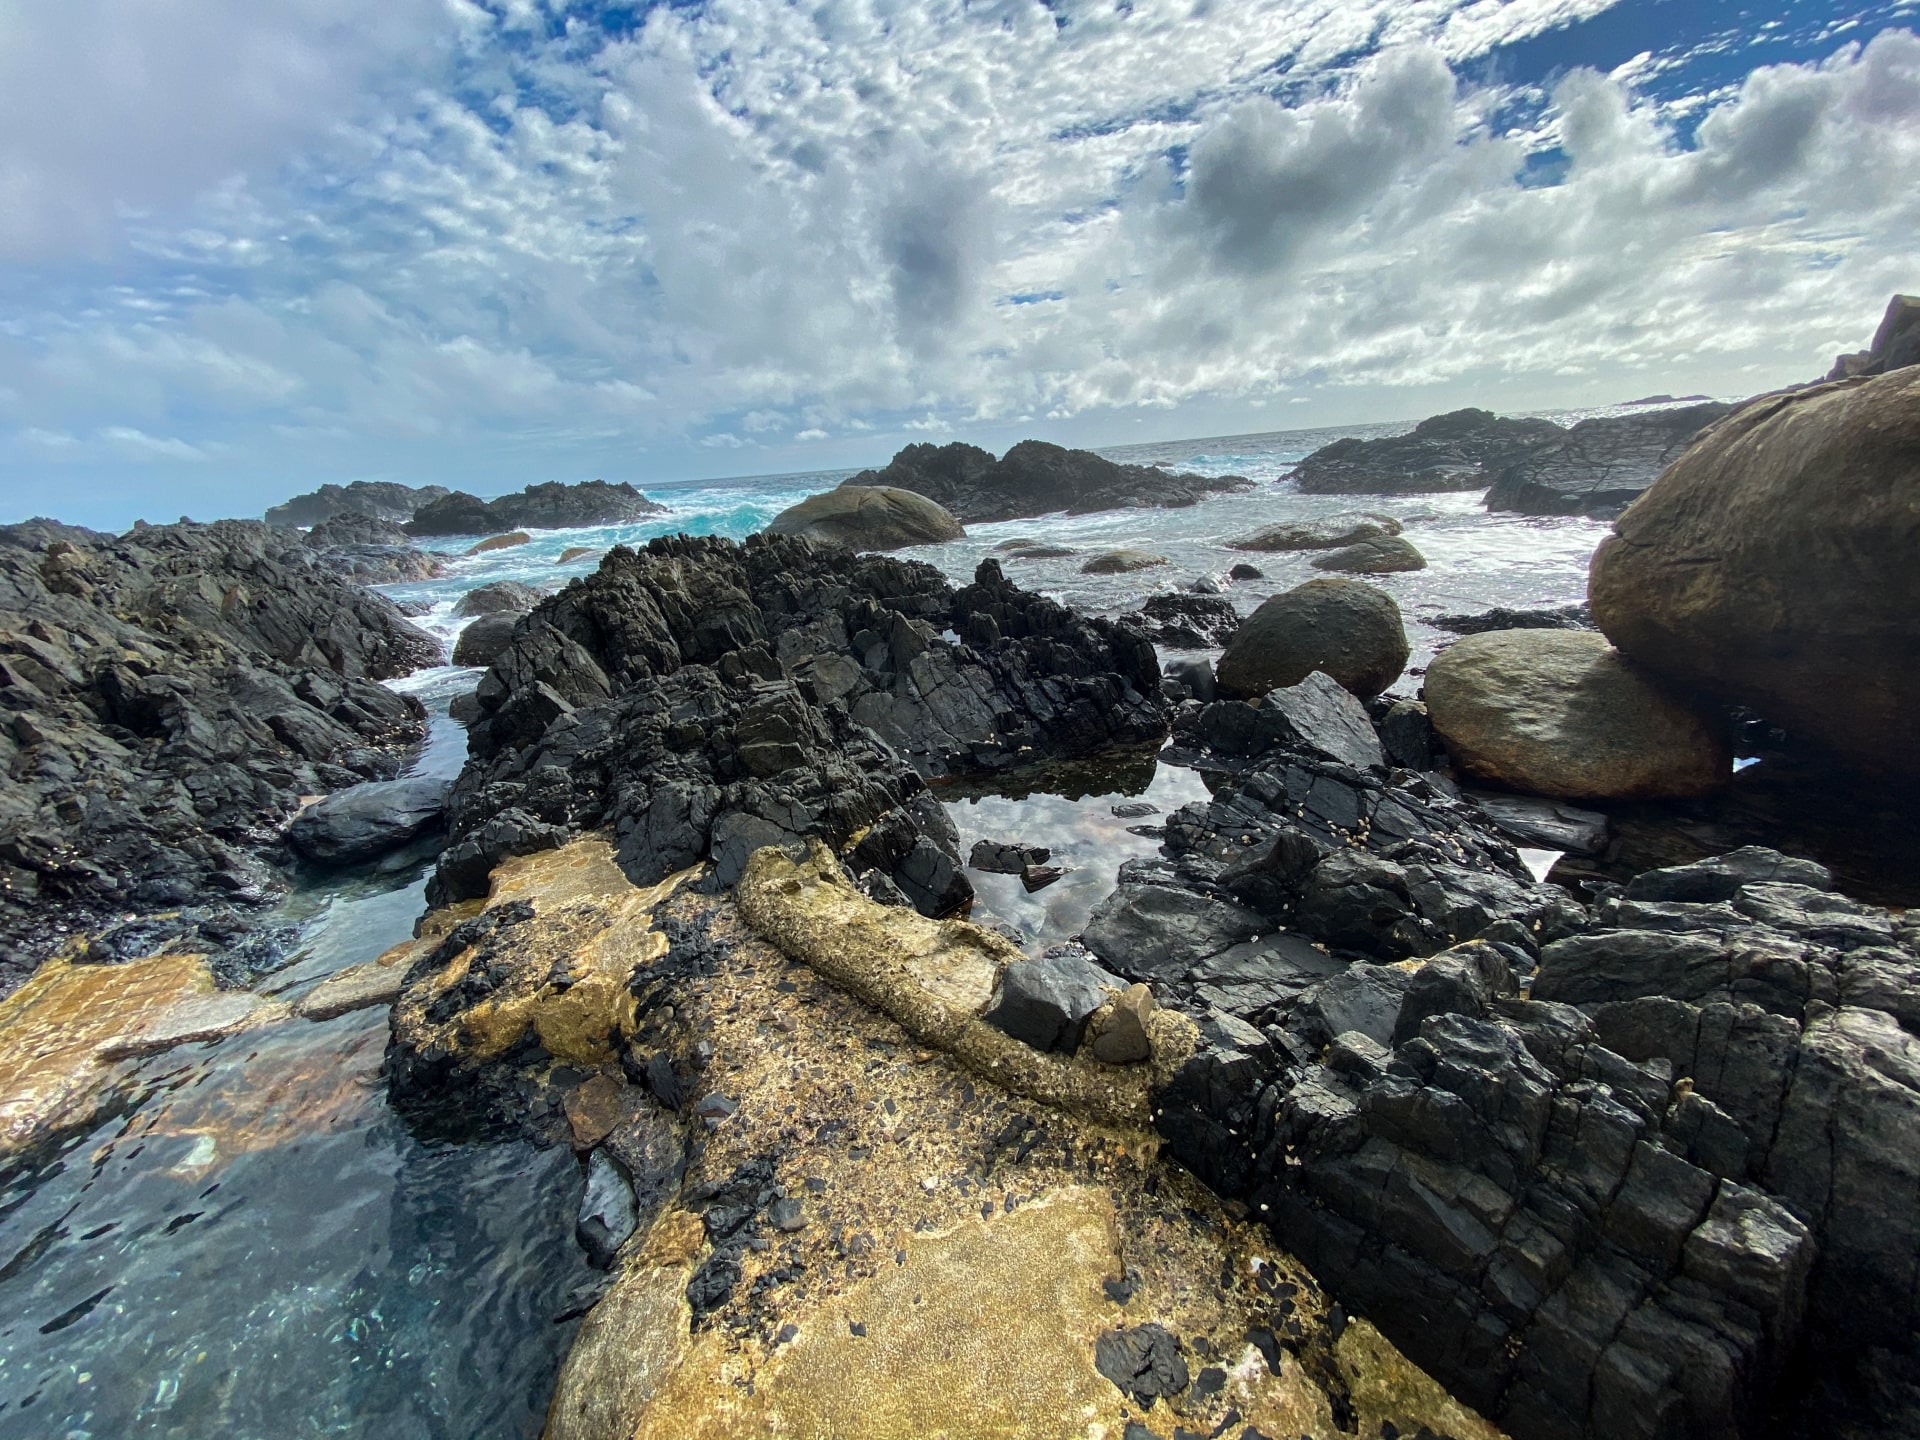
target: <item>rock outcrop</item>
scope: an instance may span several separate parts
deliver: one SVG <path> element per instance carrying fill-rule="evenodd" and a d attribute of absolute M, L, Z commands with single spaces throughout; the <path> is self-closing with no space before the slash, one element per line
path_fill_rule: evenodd
<path fill-rule="evenodd" d="M 1424 420 L 1407 434 L 1374 440 L 1339 439 L 1305 457 L 1291 474 L 1297 490 L 1307 494 L 1419 494 L 1485 488 L 1494 474 L 1536 449 L 1558 442 L 1568 433 L 1550 420 L 1501 418 L 1481 409 L 1465 409 Z"/>
<path fill-rule="evenodd" d="M 1737 408 L 1723 403 L 1706 403 L 1623 416 L 1599 417 L 1577 422 L 1562 438 L 1532 451 L 1497 472 L 1484 502 L 1488 510 L 1540 515 L 1583 515 L 1593 518 L 1612 518 L 1637 499 L 1701 432 Z"/>
<path fill-rule="evenodd" d="M 1188 706 L 1176 720 L 1176 756 L 1209 769 L 1213 799 L 1168 817 L 1165 859 L 1130 863 L 1082 938 L 1105 968 L 1197 1020 L 1201 1045 L 1157 1098 L 1157 1124 L 1174 1157 L 1258 1216 L 1346 1304 L 1517 1440 L 1750 1435 L 1802 1412 L 1813 1435 L 1851 1409 L 1858 1435 L 1912 1428 L 1920 1408 L 1900 1378 L 1915 1367 L 1920 1174 L 1920 926 L 1834 893 L 1822 867 L 1759 849 L 1647 874 L 1588 908 L 1557 887 L 1534 884 L 1483 820 L 1424 779 L 1344 762 L 1268 697 L 1259 704 Z"/>
<path fill-rule="evenodd" d="M 1118 464 L 1094 453 L 1032 440 L 1020 442 L 998 460 L 988 451 L 958 442 L 939 447 L 925 443 L 904 447 L 885 468 L 861 472 L 845 483 L 854 487 L 891 486 L 929 497 L 967 525 L 1062 512 L 1080 514 L 1123 508 L 1168 508 L 1190 506 L 1209 495 L 1249 489 L 1252 483 L 1240 477 L 1210 477 L 1162 470 L 1156 467 Z"/>
<path fill-rule="evenodd" d="M 1601 635 L 1590 631 L 1523 629 L 1472 634 L 1439 653 L 1427 671 L 1424 694 L 1430 721 L 1460 771 L 1473 778 L 1529 794 L 1579 800 L 1614 800 L 1703 796 L 1723 788 L 1731 777 L 1733 756 L 1724 718 L 1701 708 L 1627 660 Z"/>
<path fill-rule="evenodd" d="M 344 486 L 329 484 L 266 510 L 265 521 L 274 526 L 311 527 L 343 516 L 359 516 L 396 526 L 405 524 L 420 507 L 449 495 L 448 488 L 435 485 L 412 487 L 393 482 L 356 481 Z"/>
<path fill-rule="evenodd" d="M 1798 738 L 1820 745 L 1862 770 L 1920 780 L 1920 672 L 1912 663 L 1920 596 L 1920 368 L 1827 384 L 1755 400 L 1698 442 L 1618 521 L 1593 555 L 1588 593 L 1595 620 L 1624 655 L 1674 682 L 1750 708 Z"/>
<path fill-rule="evenodd" d="M 1322 578 L 1266 600 L 1233 635 L 1216 669 L 1218 684 L 1229 694 L 1252 698 L 1279 687 L 1297 684 L 1318 669 L 1364 699 L 1381 693 L 1400 676 L 1411 652 L 1398 606 L 1388 594 L 1358 581 Z"/>
<path fill-rule="evenodd" d="M 328 867 L 347 867 L 375 859 L 416 841 L 441 826 L 450 782 L 438 779 L 416 778 L 359 784 L 337 792 L 300 811 L 287 830 L 288 845 L 306 860 Z"/>
<path fill-rule="evenodd" d="M 479 586 L 463 595 L 454 608 L 454 615 L 461 617 L 474 617 L 497 614 L 523 614 L 546 598 L 548 592 L 522 582 L 503 580 Z"/>
<path fill-rule="evenodd" d="M 137 528 L 118 538 L 74 531 L 49 543 L 33 524 L 0 531 L 0 761 L 10 780 L 0 795 L 0 982 L 10 986 L 76 931 L 147 912 L 196 907 L 202 950 L 218 951 L 249 928 L 235 909 L 263 900 L 277 880 L 266 860 L 299 798 L 390 775 L 425 728 L 422 707 L 376 683 L 440 659 L 436 642 L 406 622 L 391 601 L 332 575 L 297 534 L 253 521 Z M 157 940 L 128 932 L 124 954 L 148 954 Z"/>
<path fill-rule="evenodd" d="M 346 511 L 313 525 L 306 533 L 306 544 L 314 549 L 320 562 L 335 573 L 364 585 L 381 585 L 436 578 L 445 573 L 446 560 L 413 546 L 408 535 L 394 521 L 364 512 Z"/>
<path fill-rule="evenodd" d="M 857 486 L 849 484 L 809 497 L 781 512 L 766 527 L 767 533 L 794 536 L 840 545 L 859 551 L 885 551 L 964 538 L 964 528 L 941 505 L 913 491 L 887 486 Z"/>
<path fill-rule="evenodd" d="M 1826 378 L 1830 381 L 1878 375 L 1920 363 L 1920 296 L 1894 295 L 1868 349 L 1839 356 Z"/>
<path fill-rule="evenodd" d="M 838 845 L 864 830 L 854 863 L 929 914 L 949 913 L 971 898 L 950 821 L 923 788 L 927 779 L 978 774 L 1158 739 L 1166 723 L 1153 647 L 1133 628 L 1081 617 L 1007 582 L 994 561 L 981 564 L 974 584 L 955 591 L 933 567 L 763 534 L 743 543 L 676 536 L 612 552 L 597 572 L 540 605 L 520 626 L 476 693 L 483 715 L 469 727 L 470 763 L 453 792 L 453 842 L 442 858 L 434 895 L 448 901 L 476 894 L 502 857 L 548 847 L 579 831 L 610 827 L 625 871 L 648 884 L 699 860 L 712 859 L 720 885 L 733 884 L 753 849 L 810 837 Z"/>
<path fill-rule="evenodd" d="M 610 484 L 599 479 L 571 484 L 552 482 L 530 485 L 521 491 L 487 500 L 456 490 L 419 507 L 404 526 L 408 534 L 416 536 L 479 535 L 522 528 L 557 529 L 628 523 L 665 513 L 665 508 L 650 500 L 628 483 Z"/>

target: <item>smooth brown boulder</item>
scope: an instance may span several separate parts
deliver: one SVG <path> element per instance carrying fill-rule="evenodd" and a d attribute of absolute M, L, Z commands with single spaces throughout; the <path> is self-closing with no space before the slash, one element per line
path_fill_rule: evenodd
<path fill-rule="evenodd" d="M 1589 597 L 1594 619 L 1622 653 L 1679 684 L 1751 708 L 1797 737 L 1818 744 L 1871 772 L 1920 780 L 1920 502 L 1920 366 L 1880 376 L 1838 381 L 1756 400 L 1707 432 L 1617 521 L 1590 564 Z"/>
<path fill-rule="evenodd" d="M 1129 573 L 1168 564 L 1166 557 L 1136 549 L 1122 548 L 1097 555 L 1081 566 L 1082 573 L 1094 575 L 1108 575 Z"/>
<path fill-rule="evenodd" d="M 1341 548 L 1373 539 L 1399 535 L 1402 529 L 1400 522 L 1391 516 L 1366 513 L 1333 516 L 1325 519 L 1282 522 L 1226 542 L 1227 548 L 1245 551 L 1279 552 Z"/>
<path fill-rule="evenodd" d="M 1508 630 L 1468 636 L 1436 656 L 1425 678 L 1425 699 L 1432 728 L 1444 741 L 1456 769 L 1475 779 L 1525 793 L 1567 799 L 1679 798 L 1706 795 L 1726 784 L 1733 759 L 1724 725 L 1627 661 L 1597 633 L 1548 630 Z"/>
<path fill-rule="evenodd" d="M 1361 574 L 1381 574 L 1423 570 L 1427 565 L 1426 559 L 1410 541 L 1396 535 L 1368 539 L 1317 557 L 1311 563 L 1314 569 Z"/>
<path fill-rule="evenodd" d="M 767 527 L 767 533 L 795 535 L 863 551 L 888 550 L 964 538 L 964 528 L 947 510 L 929 498 L 894 486 L 844 486 L 810 496 L 776 516 Z"/>
<path fill-rule="evenodd" d="M 532 537 L 524 531 L 514 531 L 509 533 L 492 536 L 477 543 L 463 553 L 468 557 L 523 545 L 530 543 Z"/>
<path fill-rule="evenodd" d="M 1400 676 L 1411 652 L 1399 609 L 1391 595 L 1359 581 L 1329 578 L 1314 580 L 1267 600 L 1244 622 L 1228 644 L 1215 670 L 1218 687 L 1227 694 L 1251 698 L 1300 683 L 1317 669 L 1363 700 L 1381 693 Z"/>

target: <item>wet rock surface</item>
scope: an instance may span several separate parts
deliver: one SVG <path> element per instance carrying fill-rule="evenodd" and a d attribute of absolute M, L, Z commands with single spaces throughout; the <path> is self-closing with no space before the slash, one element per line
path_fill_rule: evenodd
<path fill-rule="evenodd" d="M 963 538 L 965 531 L 958 521 L 939 504 L 910 490 L 887 486 L 855 486 L 850 484 L 809 497 L 777 515 L 767 526 L 767 533 L 798 536 L 859 550 L 884 551 Z"/>
<path fill-rule="evenodd" d="M 378 585 L 437 578 L 446 572 L 445 559 L 414 547 L 405 532 L 393 520 L 357 511 L 344 511 L 316 524 L 306 532 L 306 544 L 313 548 L 320 563 L 337 574 L 365 585 Z"/>
<path fill-rule="evenodd" d="M 1568 432 L 1549 420 L 1501 418 L 1485 410 L 1465 409 L 1429 418 L 1404 435 L 1375 440 L 1339 439 L 1305 457 L 1292 473 L 1292 480 L 1303 494 L 1417 494 L 1485 488 L 1494 473 L 1532 451 L 1561 440 Z"/>
<path fill-rule="evenodd" d="M 1251 697 L 1298 683 L 1317 670 L 1324 672 L 1363 699 L 1379 694 L 1400 676 L 1411 653 L 1399 608 L 1391 596 L 1362 582 L 1330 578 L 1312 581 L 1265 601 L 1235 633 L 1216 667 L 1217 684 L 1229 694 Z"/>
<path fill-rule="evenodd" d="M 955 590 L 930 566 L 824 548 L 793 537 L 757 536 L 744 543 L 677 537 L 611 553 L 598 572 L 542 604 L 523 622 L 476 692 L 483 715 L 469 726 L 471 760 L 451 798 L 452 836 L 432 891 L 441 902 L 479 894 L 494 863 L 605 825 L 616 835 L 621 866 L 647 884 L 700 859 L 713 858 L 717 884 L 732 885 L 753 849 L 815 836 L 837 845 L 863 829 L 856 866 L 880 874 L 928 914 L 946 913 L 971 898 L 950 821 L 924 788 L 928 779 L 984 774 L 1158 738 L 1167 723 L 1152 646 L 1134 629 L 1078 616 L 1005 580 L 996 562 L 983 562 L 973 585 Z"/>
<path fill-rule="evenodd" d="M 417 840 L 442 825 L 450 782 L 425 778 L 366 783 L 341 790 L 301 810 L 287 830 L 288 845 L 306 859 L 322 866 L 341 867 L 364 863 Z"/>
<path fill-rule="evenodd" d="M 1707 403 L 1621 416 L 1592 418 L 1578 422 L 1560 438 L 1499 469 L 1485 498 L 1486 509 L 1536 515 L 1583 515 L 1593 518 L 1611 518 L 1637 499 L 1704 429 L 1733 412 L 1735 405 Z"/>
<path fill-rule="evenodd" d="M 1181 592 L 1173 592 L 1149 597 L 1138 612 L 1121 618 L 1141 629 L 1155 645 L 1173 649 L 1207 649 L 1227 644 L 1240 627 L 1242 618 L 1232 602 L 1223 596 Z"/>
<path fill-rule="evenodd" d="M 1385 515 L 1362 514 L 1335 516 L 1324 520 L 1285 522 L 1270 526 L 1226 542 L 1228 548 L 1246 551 L 1282 552 L 1343 548 L 1369 541 L 1400 535 L 1402 527 L 1398 519 Z"/>
<path fill-rule="evenodd" d="M 1334 572 L 1362 574 L 1380 574 L 1416 571 L 1426 568 L 1427 560 L 1411 542 L 1400 536 L 1388 536 L 1363 540 L 1316 557 L 1311 563 L 1314 569 Z"/>
<path fill-rule="evenodd" d="M 11 987 L 77 929 L 106 927 L 133 914 L 200 907 L 202 948 L 217 952 L 242 943 L 248 912 L 277 888 L 278 829 L 302 797 L 390 776 L 425 729 L 421 707 L 376 682 L 440 660 L 438 646 L 386 600 L 328 572 L 297 534 L 251 521 L 138 528 L 118 538 L 81 532 L 50 540 L 29 525 L 0 532 L 0 762 L 9 776 L 0 807 L 0 987 Z"/>
<path fill-rule="evenodd" d="M 1225 1195 L 1243 1198 L 1355 1314 L 1365 1315 L 1465 1400 L 1518 1437 L 1708 1436 L 1821 1430 L 1839 1410 L 1869 1428 L 1910 1426 L 1914 1272 L 1920 1083 L 1909 988 L 1920 981 L 1919 933 L 1898 916 L 1835 893 L 1823 867 L 1757 847 L 1642 876 L 1589 907 L 1528 877 L 1487 822 L 1419 777 L 1333 770 L 1276 728 L 1252 735 L 1243 716 L 1213 705 L 1182 712 L 1175 744 L 1210 772 L 1215 799 L 1170 818 L 1164 863 L 1136 865 L 1085 940 L 1119 974 L 1153 975 L 1155 995 L 1198 1021 L 1201 1045 L 1158 1098 L 1158 1126 L 1173 1154 Z M 1407 807 L 1402 840 L 1378 823 L 1382 806 Z M 1346 793 L 1314 809 L 1313 787 L 1328 778 Z"/>
<path fill-rule="evenodd" d="M 664 509 L 627 483 L 609 484 L 599 479 L 571 484 L 552 482 L 530 485 L 523 490 L 487 500 L 457 490 L 419 506 L 404 524 L 405 531 L 412 536 L 481 535 L 524 528 L 553 529 L 621 524 L 663 513 Z"/>
<path fill-rule="evenodd" d="M 1239 477 L 1211 477 L 1166 471 L 1155 467 L 1118 464 L 1094 453 L 1030 440 L 1017 444 L 999 459 L 983 449 L 958 442 L 938 447 L 926 443 L 907 446 L 883 469 L 864 471 L 844 483 L 849 486 L 893 486 L 931 498 L 964 523 L 982 523 L 1062 512 L 1082 514 L 1115 509 L 1191 506 L 1208 495 L 1248 489 L 1251 482 Z"/>

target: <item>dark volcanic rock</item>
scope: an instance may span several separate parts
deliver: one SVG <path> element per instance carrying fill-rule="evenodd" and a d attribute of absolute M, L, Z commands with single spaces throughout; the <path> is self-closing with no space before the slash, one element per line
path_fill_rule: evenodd
<path fill-rule="evenodd" d="M 397 526 L 405 524 L 419 507 L 450 494 L 444 486 L 411 487 L 393 482 L 356 481 L 344 486 L 329 484 L 269 509 L 264 517 L 269 525 L 303 527 L 319 525 L 341 516 L 363 516 Z"/>
<path fill-rule="evenodd" d="M 309 861 L 328 866 L 350 866 L 374 859 L 414 840 L 442 824 L 450 782 L 423 778 L 367 783 L 341 790 L 302 810 L 289 827 L 287 835 L 289 846 Z"/>
<path fill-rule="evenodd" d="M 490 665 L 503 653 L 513 636 L 519 617 L 512 613 L 496 613 L 481 616 L 462 629 L 455 642 L 451 660 L 454 665 L 477 667 Z"/>
<path fill-rule="evenodd" d="M 1485 410 L 1466 409 L 1426 419 L 1408 434 L 1375 440 L 1339 439 L 1304 458 L 1291 474 L 1297 489 L 1306 494 L 1416 494 L 1483 488 L 1495 473 L 1534 450 L 1561 440 L 1568 432 L 1549 420 L 1500 418 Z"/>
<path fill-rule="evenodd" d="M 1645 491 L 1703 430 L 1737 408 L 1723 403 L 1708 403 L 1632 415 L 1594 418 L 1578 422 L 1563 438 L 1533 451 L 1499 471 L 1485 498 L 1486 509 L 1538 515 L 1584 515 L 1595 518 L 1612 518 Z"/>
<path fill-rule="evenodd" d="M 1126 987 L 1123 982 L 1081 954 L 1069 952 L 1016 963 L 1004 972 L 999 989 L 982 1019 L 1042 1052 L 1056 1049 L 1071 1053 L 1079 1047 L 1089 1015 Z"/>
<path fill-rule="evenodd" d="M 1229 548 L 1246 551 L 1281 552 L 1343 548 L 1367 541 L 1400 535 L 1402 528 L 1399 521 L 1387 515 L 1362 514 L 1337 516 L 1323 520 L 1283 522 L 1226 542 Z"/>
<path fill-rule="evenodd" d="M 367 586 L 436 578 L 445 572 L 445 559 L 414 547 L 403 530 L 391 520 L 363 512 L 346 511 L 317 524 L 306 532 L 306 544 L 315 550 L 320 563 L 337 574 Z"/>
<path fill-rule="evenodd" d="M 1427 625 L 1459 635 L 1469 635 L 1501 630 L 1534 629 L 1590 630 L 1595 628 L 1590 612 L 1584 604 L 1550 609 L 1517 610 L 1500 607 L 1473 614 L 1440 615 L 1424 619 Z"/>
<path fill-rule="evenodd" d="M 419 508 L 404 528 L 414 536 L 486 534 L 523 528 L 558 529 L 627 523 L 665 512 L 665 508 L 649 500 L 630 484 L 595 480 L 569 484 L 546 482 L 488 501 L 457 490 Z"/>
<path fill-rule="evenodd" d="M 1019 443 L 998 460 L 985 450 L 958 442 L 939 447 L 924 443 L 904 447 L 884 469 L 864 471 L 844 483 L 849 486 L 893 486 L 931 498 L 966 525 L 1061 512 L 1080 514 L 1112 509 L 1181 507 L 1194 504 L 1207 495 L 1248 489 L 1252 483 L 1239 477 L 1211 477 L 1163 471 L 1155 467 L 1118 464 L 1092 452 L 1030 440 Z"/>
<path fill-rule="evenodd" d="M 517 581 L 503 580 L 479 586 L 462 597 L 454 609 L 455 616 L 470 617 L 504 613 L 519 614 L 527 611 L 547 597 L 547 591 Z"/>
<path fill-rule="evenodd" d="M 610 553 L 600 570 L 535 608 L 476 691 L 484 715 L 469 726 L 470 762 L 453 792 L 453 836 L 432 889 L 437 900 L 478 894 L 497 861 L 602 825 L 614 831 L 619 863 L 638 883 L 651 883 L 705 856 L 717 862 L 719 884 L 731 884 L 753 848 L 815 835 L 837 845 L 865 829 L 854 866 L 883 873 L 927 914 L 945 914 L 970 897 L 950 821 L 924 791 L 925 779 L 982 773 L 1157 739 L 1166 727 L 1152 645 L 1131 628 L 1083 618 L 1007 582 L 994 561 L 981 564 L 974 583 L 955 592 L 932 566 L 820 547 L 793 537 L 757 536 L 743 544 L 677 536 Z"/>
<path fill-rule="evenodd" d="M 1296 684 L 1318 669 L 1364 699 L 1378 694 L 1398 679 L 1411 653 L 1398 607 L 1391 595 L 1361 582 L 1331 578 L 1312 581 L 1265 601 L 1234 634 L 1216 668 L 1217 683 L 1226 693 L 1254 698 L 1276 688 Z"/>
<path fill-rule="evenodd" d="M 0 795 L 0 984 L 13 984 L 73 931 L 128 915 L 205 903 L 210 896 L 257 901 L 277 884 L 264 862 L 299 797 L 389 776 L 425 728 L 422 707 L 376 682 L 440 660 L 433 640 L 409 624 L 389 600 L 333 576 L 296 533 L 254 521 L 136 528 L 125 536 L 0 545 L 0 762 L 10 779 Z M 32 525 L 8 532 L 35 541 Z"/>
<path fill-rule="evenodd" d="M 1180 592 L 1151 596 L 1143 603 L 1140 612 L 1123 617 L 1126 622 L 1136 625 L 1157 645 L 1177 649 L 1204 649 L 1226 644 L 1240 627 L 1241 618 L 1231 601 L 1222 596 Z"/>

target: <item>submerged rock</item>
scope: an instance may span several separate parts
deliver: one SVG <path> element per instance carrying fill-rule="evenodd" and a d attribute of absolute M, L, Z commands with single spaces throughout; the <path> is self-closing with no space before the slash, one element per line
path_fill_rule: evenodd
<path fill-rule="evenodd" d="M 547 592 L 517 581 L 503 580 L 482 585 L 466 593 L 455 606 L 454 615 L 461 617 L 474 617 L 502 613 L 520 614 L 525 612 L 546 598 Z"/>
<path fill-rule="evenodd" d="M 936 502 L 911 491 L 888 486 L 845 486 L 810 496 L 778 514 L 766 527 L 767 533 L 798 536 L 864 551 L 885 551 L 964 538 L 965 531 L 958 521 Z"/>
<path fill-rule="evenodd" d="M 1340 548 L 1399 535 L 1403 527 L 1398 520 L 1388 515 L 1363 514 L 1331 517 L 1323 520 L 1283 522 L 1226 542 L 1229 548 L 1246 551 L 1283 552 Z"/>
<path fill-rule="evenodd" d="M 844 483 L 854 487 L 891 486 L 927 496 L 967 525 L 1062 512 L 1077 514 L 1124 508 L 1188 506 L 1211 494 L 1249 489 L 1252 483 L 1241 477 L 1211 477 L 1165 471 L 1155 467 L 1118 464 L 1092 452 L 1030 440 L 1017 444 L 998 460 L 987 451 L 959 442 L 939 447 L 922 443 L 903 448 L 884 469 L 864 471 Z"/>
<path fill-rule="evenodd" d="M 1597 633 L 1522 629 L 1469 636 L 1441 653 L 1429 668 L 1424 685 L 1429 717 L 1458 769 L 1474 778 L 1534 795 L 1593 800 L 1706 795 L 1724 787 L 1732 774 L 1732 755 L 1724 723 L 1676 695 L 1628 662 Z"/>
<path fill-rule="evenodd" d="M 1104 552 L 1086 561 L 1080 568 L 1082 573 L 1094 575 L 1113 575 L 1130 573 L 1167 564 L 1166 557 L 1136 549 L 1123 548 Z"/>
<path fill-rule="evenodd" d="M 1251 698 L 1277 688 L 1297 684 L 1318 669 L 1363 699 L 1377 695 L 1398 679 L 1411 652 L 1397 604 L 1384 592 L 1360 582 L 1322 578 L 1266 600 L 1236 632 L 1216 667 L 1217 684 L 1227 693 Z"/>
<path fill-rule="evenodd" d="M 524 531 L 513 531 L 508 533 L 493 535 L 471 546 L 464 554 L 469 557 L 524 545 L 531 543 L 531 536 Z"/>
<path fill-rule="evenodd" d="M 1389 536 L 1362 541 L 1317 557 L 1311 562 L 1314 569 L 1359 574 L 1382 574 L 1421 570 L 1427 567 L 1425 558 L 1412 543 L 1399 536 Z"/>
<path fill-rule="evenodd" d="M 1876 377 L 1827 384 L 1755 400 L 1695 444 L 1616 524 L 1592 560 L 1588 594 L 1597 623 L 1628 658 L 1682 686 L 1750 707 L 1779 726 L 1871 773 L 1920 779 L 1920 673 L 1912 663 L 1915 613 L 1920 613 L 1920 567 L 1913 563 L 1920 520 L 1920 371 L 1911 367 Z"/>

